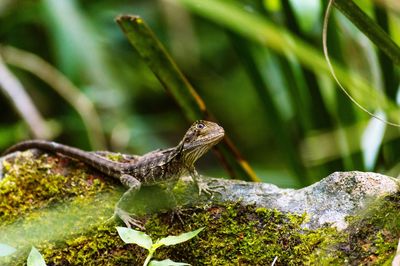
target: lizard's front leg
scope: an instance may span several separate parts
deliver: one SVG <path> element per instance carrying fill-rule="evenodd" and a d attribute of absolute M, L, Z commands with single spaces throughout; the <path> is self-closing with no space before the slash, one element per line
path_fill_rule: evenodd
<path fill-rule="evenodd" d="M 120 177 L 120 179 L 121 183 L 125 186 L 129 188 L 121 197 L 117 203 L 115 207 L 115 211 L 114 216 L 118 216 L 126 225 L 129 229 L 132 226 L 136 226 L 140 228 L 140 229 L 144 229 L 140 221 L 132 217 L 133 214 L 126 211 L 122 209 L 122 206 L 128 206 L 135 195 L 140 189 L 141 185 L 140 181 L 134 177 L 130 175 L 125 174 Z"/>

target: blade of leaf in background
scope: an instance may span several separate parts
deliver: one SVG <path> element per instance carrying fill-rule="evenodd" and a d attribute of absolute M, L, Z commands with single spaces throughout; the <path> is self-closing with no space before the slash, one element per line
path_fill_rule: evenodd
<path fill-rule="evenodd" d="M 309 90 L 311 96 L 309 102 L 306 107 L 310 108 L 309 116 L 313 122 L 314 127 L 304 132 L 304 136 L 308 136 L 310 132 L 314 132 L 328 128 L 338 128 L 339 133 L 332 143 L 340 148 L 341 156 L 341 163 L 339 159 L 322 165 L 324 169 L 319 168 L 320 171 L 324 170 L 326 174 L 343 168 L 343 166 L 347 169 L 363 169 L 362 158 L 360 152 L 352 154 L 349 149 L 349 143 L 354 140 L 346 131 L 341 129 L 356 122 L 357 120 L 357 113 L 355 105 L 350 104 L 344 93 L 332 82 L 328 85 L 326 78 L 322 75 L 303 66 L 299 67 L 306 78 L 307 88 L 298 88 L 304 90 Z M 323 7 L 321 2 L 315 1 L 304 3 L 301 1 L 291 0 L 290 4 L 285 4 L 289 0 L 282 1 L 285 12 L 285 18 L 291 18 L 287 26 L 294 35 L 298 36 L 315 46 L 315 50 L 320 50 L 320 39 L 310 38 L 317 34 L 318 38 L 321 35 Z M 338 62 L 342 64 L 346 62 L 343 58 L 343 43 L 335 27 L 338 27 L 336 23 L 330 23 L 328 26 L 328 34 L 330 42 L 330 55 Z M 315 110 L 319 111 L 315 115 Z M 301 27 L 296 25 L 304 25 Z M 308 28 L 304 27 L 308 24 Z"/>
<path fill-rule="evenodd" d="M 282 155 L 286 160 L 295 177 L 297 178 L 300 184 L 304 186 L 310 184 L 312 180 L 308 180 L 307 172 L 301 163 L 301 159 L 295 148 L 297 146 L 291 138 L 286 124 L 283 118 L 279 107 L 274 100 L 273 89 L 271 89 L 268 83 L 264 80 L 261 72 L 255 61 L 248 45 L 245 40 L 238 36 L 230 33 L 231 44 L 232 43 L 252 82 L 262 106 L 264 109 L 264 116 L 267 118 L 266 121 L 274 131 L 274 136 L 278 143 Z"/>
<path fill-rule="evenodd" d="M 346 94 L 341 91 L 338 85 L 334 83 L 335 90 L 332 99 L 334 103 L 335 107 L 330 110 L 331 115 L 337 126 L 336 144 L 339 148 L 341 153 L 341 160 L 346 169 L 354 169 L 363 170 L 364 166 L 360 150 L 357 152 L 351 152 L 349 147 L 354 140 L 352 133 L 345 130 L 346 127 L 355 124 L 358 120 L 356 107 L 354 104 L 350 104 Z M 364 58 L 365 54 L 363 53 L 364 49 L 358 47 L 360 40 L 355 37 L 344 37 L 342 40 L 340 33 L 335 29 L 341 28 L 345 31 L 346 26 L 351 24 L 345 19 L 340 20 L 335 14 L 331 14 L 331 21 L 335 23 L 328 23 L 327 36 L 330 41 L 329 50 L 329 57 L 342 64 L 346 64 L 346 55 L 345 57 L 347 47 L 354 47 L 359 48 L 359 54 L 355 54 L 353 61 L 360 60 L 359 58 Z M 358 67 L 354 67 L 353 73 L 362 75 L 364 73 L 358 73 L 357 71 Z M 336 164 L 335 168 L 338 169 L 340 166 Z M 380 90 L 380 86 L 375 88 Z"/>
<path fill-rule="evenodd" d="M 301 125 L 301 131 L 298 138 L 302 139 L 311 132 L 322 130 L 336 126 L 339 120 L 331 119 L 338 115 L 336 108 L 329 108 L 333 103 L 336 104 L 334 97 L 326 98 L 326 88 L 319 83 L 320 74 L 308 68 L 302 64 L 295 55 L 288 54 L 280 56 L 281 60 L 286 66 L 286 71 L 288 88 L 292 95 L 292 105 L 297 107 L 296 114 Z M 319 35 L 318 27 L 323 23 L 320 16 L 322 8 L 320 1 L 314 1 L 308 2 L 292 0 L 281 0 L 282 10 L 285 17 L 285 24 L 290 32 L 310 44 L 315 46 L 315 35 Z M 320 165 L 317 169 L 309 169 L 312 176 L 323 176 L 339 168 L 343 167 L 337 163 Z M 339 94 L 339 91 L 334 91 L 333 94 Z M 346 141 L 339 141 L 339 143 L 346 143 Z M 351 109 L 351 104 L 346 107 Z M 349 158 L 346 154 L 341 154 Z M 307 123 L 304 122 L 306 118 Z"/>
<path fill-rule="evenodd" d="M 300 147 L 300 151 L 302 158 L 304 164 L 309 167 L 327 163 L 328 162 L 341 158 L 342 154 L 339 146 L 335 144 L 341 133 L 340 131 L 344 131 L 346 135 L 351 137 L 348 148 L 351 153 L 359 152 L 361 149 L 361 143 L 360 141 L 367 130 L 370 120 L 360 120 L 355 124 L 331 131 L 325 132 L 318 132 L 305 138 Z M 398 138 L 398 128 L 392 127 L 387 127 L 381 143 L 387 143 Z M 382 130 L 379 127 L 378 130 Z M 322 150 L 321 147 L 325 147 Z"/>
<path fill-rule="evenodd" d="M 363 150 L 363 156 L 366 170 L 371 172 L 374 168 L 379 154 L 379 152 L 385 132 L 386 125 L 382 123 L 375 119 L 371 119 L 366 129 L 363 134 L 361 141 L 361 145 Z M 384 118 L 384 114 L 382 114 Z"/>
<path fill-rule="evenodd" d="M 380 49 L 377 52 L 379 61 L 379 65 L 380 69 L 379 74 L 383 82 L 383 88 L 387 94 L 390 98 L 395 99 L 399 90 L 399 78 L 396 74 L 395 66 L 389 57 Z M 400 140 L 395 140 L 382 147 L 383 151 L 385 155 L 385 161 L 388 165 L 392 165 L 398 162 L 398 158 L 397 153 L 400 149 Z M 389 21 L 388 14 L 387 10 L 382 7 L 378 6 L 374 6 L 374 12 L 377 24 L 386 32 L 390 32 L 389 27 Z M 376 141 L 371 142 L 376 144 Z"/>
<path fill-rule="evenodd" d="M 51 127 L 47 125 L 45 120 L 33 102 L 22 84 L 13 74 L 7 67 L 3 61 L 2 57 L 0 55 L 0 90 L 7 98 L 16 111 L 26 124 L 31 133 L 35 138 L 39 138 L 43 139 L 50 138 L 53 134 Z"/>
<path fill-rule="evenodd" d="M 41 0 L 43 19 L 52 49 L 51 54 L 57 64 L 54 66 L 58 69 L 75 84 L 87 95 L 98 109 L 103 111 L 100 115 L 103 129 L 110 136 L 110 142 L 111 148 L 126 148 L 126 143 L 124 138 L 119 138 L 117 142 L 114 137 L 115 127 L 124 128 L 129 128 L 126 124 L 130 122 L 126 118 L 128 115 L 126 106 L 128 102 L 122 84 L 123 82 L 118 71 L 115 67 L 106 43 L 107 39 L 102 39 L 105 29 L 93 23 L 92 19 L 88 17 L 81 6 L 79 1 L 75 0 Z M 74 138 L 74 145 L 82 146 L 90 144 L 83 138 Z M 73 132 L 79 130 L 79 124 L 74 123 L 68 128 L 68 132 Z M 104 119 L 108 115 L 112 115 L 112 119 Z M 95 147 L 86 147 L 92 149 Z"/>
<path fill-rule="evenodd" d="M 56 63 L 56 67 L 88 96 L 100 112 L 100 116 L 103 130 L 109 136 L 108 140 L 109 148 L 119 150 L 130 150 L 132 146 L 139 147 L 147 146 L 143 142 L 133 145 L 129 143 L 130 138 L 129 134 L 135 130 L 141 131 L 140 124 L 131 125 L 132 109 L 137 107 L 130 101 L 135 98 L 136 90 L 130 91 L 127 98 L 125 88 L 138 80 L 139 76 L 144 79 L 141 75 L 130 75 L 129 84 L 125 78 L 125 67 L 112 58 L 111 45 L 109 36 L 105 37 L 107 33 L 106 25 L 88 16 L 86 5 L 76 0 L 40 0 L 40 6 L 44 12 L 41 12 L 50 47 L 50 56 Z M 85 138 L 74 138 L 74 145 L 82 147 L 89 144 Z M 79 128 L 80 118 L 77 123 L 72 123 L 68 129 L 68 133 L 76 132 Z M 121 137 L 123 129 L 127 129 L 126 137 Z M 93 147 L 86 147 L 92 150 Z M 114 16 L 109 15 L 110 19 Z"/>
<path fill-rule="evenodd" d="M 368 121 L 362 120 L 356 124 L 348 126 L 343 126 L 337 129 L 329 131 L 310 134 L 303 141 L 300 148 L 300 152 L 303 162 L 307 167 L 311 167 L 324 164 L 342 158 L 343 154 L 343 148 L 340 142 L 344 136 L 349 136 L 349 141 L 346 143 L 349 154 L 361 151 L 360 140 L 367 125 Z"/>
<path fill-rule="evenodd" d="M 193 12 L 227 28 L 249 39 L 268 47 L 281 54 L 286 55 L 294 55 L 303 65 L 319 74 L 326 74 L 331 76 L 329 68 L 322 53 L 288 32 L 284 29 L 272 24 L 268 20 L 235 5 L 230 2 L 215 0 L 174 0 L 181 3 L 188 9 Z M 360 104 L 367 108 L 380 109 L 384 111 L 392 121 L 399 123 L 400 111 L 397 106 L 380 92 L 372 88 L 369 83 L 359 76 L 350 72 L 337 63 L 333 63 L 334 68 L 337 76 Z"/>
<path fill-rule="evenodd" d="M 301 65 L 293 55 L 293 59 L 289 61 L 290 66 L 289 71 L 298 74 L 292 78 L 288 77 L 291 81 L 289 89 L 294 92 L 293 95 L 299 95 L 292 100 L 295 107 L 298 101 L 301 105 L 296 112 L 302 116 L 308 116 L 310 121 L 309 127 L 303 127 L 302 137 L 307 136 L 310 132 L 314 132 L 323 129 L 335 127 L 342 127 L 347 124 L 351 124 L 356 121 L 354 114 L 354 106 L 350 104 L 344 99 L 345 95 L 340 91 L 335 89 L 330 97 L 326 97 L 326 88 L 318 81 L 321 75 Z M 285 15 L 286 27 L 294 34 L 312 45 L 316 42 L 314 38 L 309 37 L 310 32 L 317 31 L 320 36 L 318 27 L 322 29 L 322 21 L 321 16 L 323 7 L 319 1 L 306 2 L 293 0 L 281 0 L 282 8 Z M 345 131 L 339 131 L 344 133 L 339 135 L 336 144 L 341 147 L 341 154 L 343 165 L 348 169 L 362 169 L 361 156 L 349 153 L 348 144 L 351 138 L 345 134 Z M 333 163 L 321 165 L 318 171 L 326 174 L 343 167 L 338 161 Z M 331 53 L 335 59 L 341 58 L 341 49 L 340 44 L 333 45 Z M 336 30 L 328 31 L 330 40 L 338 41 Z M 307 112 L 301 110 L 307 108 Z M 320 176 L 319 172 L 314 174 Z M 305 82 L 301 82 L 304 78 Z M 333 104 L 336 107 L 332 108 Z M 356 162 L 359 162 L 356 167 Z M 300 99 L 307 99 L 302 101 Z"/>
<path fill-rule="evenodd" d="M 287 88 L 291 92 L 292 98 L 292 104 L 296 109 L 296 113 L 298 115 L 302 130 L 301 135 L 305 134 L 303 133 L 319 126 L 329 119 L 317 119 L 313 110 L 318 109 L 321 116 L 328 117 L 325 115 L 328 111 L 325 111 L 326 107 L 321 106 L 323 102 L 314 73 L 305 68 L 299 64 L 295 57 L 283 56 L 281 54 L 280 59 L 283 69 L 283 73 L 287 75 L 286 80 L 288 84 Z M 282 11 L 285 16 L 285 20 L 287 27 L 291 32 L 296 33 L 302 38 L 306 38 L 306 36 L 302 33 L 301 28 L 295 16 L 291 5 L 288 0 L 281 0 Z M 307 13 L 302 10 L 302 13 Z"/>
<path fill-rule="evenodd" d="M 155 74 L 165 88 L 174 95 L 179 106 L 185 111 L 185 115 L 192 121 L 200 118 L 209 116 L 204 103 L 197 93 L 180 71 L 175 63 L 158 40 L 154 34 L 141 18 L 137 16 L 118 16 L 116 20 L 131 44 L 139 53 L 146 63 Z"/>
<path fill-rule="evenodd" d="M 390 10 L 392 12 L 397 12 L 399 16 L 400 14 L 400 2 L 397 0 L 374 0 L 373 2 L 385 9 Z"/>
<path fill-rule="evenodd" d="M 351 20 L 353 24 L 359 28 L 367 37 L 389 57 L 395 64 L 400 65 L 400 47 L 396 45 L 396 44 L 381 27 L 370 18 L 351 0 L 334 0 L 333 3 L 335 7 L 339 10 L 347 17 Z"/>
<path fill-rule="evenodd" d="M 384 84 L 384 88 L 390 98 L 395 99 L 397 92 L 399 83 L 399 79 L 397 75 L 395 75 L 395 69 L 393 64 L 391 61 L 389 56 L 384 53 L 382 49 L 377 50 L 378 55 L 380 64 L 379 64 L 382 71 L 380 71 L 383 79 Z M 374 5 L 374 10 L 377 26 L 381 28 L 386 32 L 389 32 L 389 20 L 387 12 L 382 8 Z"/>
<path fill-rule="evenodd" d="M 99 89 L 106 89 L 119 87 L 118 79 L 112 76 L 113 72 L 108 69 L 107 58 L 107 54 L 105 47 L 101 46 L 100 42 L 96 41 L 99 37 L 94 28 L 79 7 L 76 0 L 42 0 L 45 17 L 49 26 L 50 35 L 54 40 L 56 55 L 60 64 L 61 70 L 69 77 L 73 79 L 81 77 L 83 75 L 92 82 Z"/>
<path fill-rule="evenodd" d="M 384 28 L 382 28 L 365 13 L 361 8 L 356 5 L 352 0 L 347 1 L 333 1 L 332 3 L 367 37 L 379 48 L 378 53 L 380 64 L 376 63 L 373 65 L 380 65 L 381 68 L 376 69 L 371 73 L 378 72 L 379 81 L 383 80 L 384 85 L 378 86 L 383 82 L 374 82 L 375 87 L 383 91 L 385 90 L 390 98 L 395 99 L 398 89 L 398 80 L 394 74 L 393 63 L 399 65 L 400 63 L 400 49 L 396 44 L 384 30 L 388 30 L 388 20 L 386 11 L 375 8 L 374 10 L 378 23 Z M 385 130 L 384 126 L 371 123 L 364 134 L 362 139 L 362 143 L 365 166 L 371 171 L 376 161 L 376 157 L 382 145 L 383 135 Z M 398 149 L 400 142 L 396 140 L 385 146 L 385 162 L 392 165 L 397 159 L 394 155 Z M 378 110 L 374 113 L 380 113 L 385 121 L 385 113 Z M 374 129 L 370 128 L 374 125 Z"/>
<path fill-rule="evenodd" d="M 307 137 L 312 132 L 316 132 L 329 128 L 336 127 L 340 128 L 358 121 L 354 111 L 354 105 L 349 104 L 343 93 L 332 86 L 320 81 L 322 75 L 301 65 L 295 56 L 280 56 L 281 65 L 285 67 L 286 82 L 288 83 L 287 88 L 290 92 L 292 96 L 292 105 L 296 109 L 295 113 L 301 130 L 299 138 Z M 281 2 L 282 8 L 281 12 L 284 13 L 284 21 L 287 29 L 293 34 L 314 46 L 316 50 L 320 49 L 318 43 L 316 43 L 315 35 L 320 35 L 320 29 L 322 26 L 322 22 L 321 18 L 322 8 L 321 4 L 317 1 L 310 2 L 282 0 Z M 351 154 L 348 147 L 353 138 L 347 135 L 346 130 L 340 130 L 333 142 L 340 147 L 341 156 L 343 164 L 338 160 L 323 164 L 316 168 L 312 169 L 312 176 L 322 176 L 338 169 L 342 169 L 343 165 L 348 169 L 363 169 L 361 153 Z M 340 38 L 336 38 L 337 33 L 336 29 L 328 31 L 330 40 L 335 43 L 332 47 L 331 56 L 336 59 L 341 59 L 341 47 Z M 266 18 L 273 17 L 274 13 L 267 13 Z M 305 124 L 303 117 L 307 117 L 309 123 Z M 330 23 L 331 28 L 336 24 Z M 338 62 L 342 63 L 343 59 Z"/>
<path fill-rule="evenodd" d="M 69 103 L 77 112 L 80 116 L 86 129 L 91 146 L 95 149 L 100 150 L 104 150 L 106 147 L 106 143 L 99 116 L 91 100 L 84 94 L 65 76 L 54 67 L 38 56 L 32 53 L 9 46 L 0 46 L 0 53 L 3 57 L 6 63 L 25 70 L 31 73 L 44 81 Z"/>
<path fill-rule="evenodd" d="M 184 76 L 170 56 L 151 30 L 140 17 L 134 16 L 120 16 L 115 19 L 132 45 L 138 52 L 145 62 L 154 73 L 167 91 L 172 95 L 182 110 L 189 121 L 193 121 L 199 119 L 212 119 L 212 115 L 207 110 L 205 104 L 198 94 Z M 256 181 L 260 180 L 240 154 L 229 138 L 226 135 L 221 145 L 217 146 L 223 157 L 225 166 L 233 178 Z"/>

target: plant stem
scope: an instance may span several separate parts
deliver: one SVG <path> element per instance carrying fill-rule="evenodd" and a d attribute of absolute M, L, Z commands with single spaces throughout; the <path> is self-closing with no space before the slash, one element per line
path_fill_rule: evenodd
<path fill-rule="evenodd" d="M 154 251 L 155 250 L 149 250 L 149 252 L 148 256 L 147 256 L 145 261 L 143 265 L 143 266 L 147 266 L 151 259 L 153 255 Z"/>

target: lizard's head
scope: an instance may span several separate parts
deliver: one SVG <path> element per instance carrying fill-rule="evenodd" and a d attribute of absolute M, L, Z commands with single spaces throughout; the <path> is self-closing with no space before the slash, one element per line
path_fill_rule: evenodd
<path fill-rule="evenodd" d="M 187 165 L 191 165 L 192 164 L 212 147 L 218 143 L 224 136 L 224 129 L 216 123 L 202 120 L 197 120 L 199 121 L 194 122 L 187 132 L 179 145 L 181 147 L 182 155 L 184 160 Z"/>

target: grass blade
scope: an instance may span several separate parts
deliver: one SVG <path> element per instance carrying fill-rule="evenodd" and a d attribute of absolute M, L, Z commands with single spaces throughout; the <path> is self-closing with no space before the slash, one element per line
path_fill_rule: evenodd
<path fill-rule="evenodd" d="M 395 64 L 400 65 L 400 49 L 384 30 L 380 27 L 356 5 L 353 1 L 349 0 L 334 0 L 333 3 L 335 7 L 339 10 L 361 31 L 378 47 L 392 60 Z"/>
<path fill-rule="evenodd" d="M 290 137 L 287 127 L 278 106 L 273 99 L 273 90 L 267 82 L 263 78 L 260 69 L 257 65 L 249 47 L 245 40 L 238 36 L 233 34 L 230 35 L 232 44 L 242 63 L 251 81 L 261 103 L 267 121 L 276 133 L 276 139 L 283 151 L 283 156 L 286 160 L 292 171 L 301 184 L 306 185 L 312 181 L 307 179 L 307 175 L 305 170 L 301 163 L 301 159 L 299 155 L 293 147 L 296 145 Z"/>

